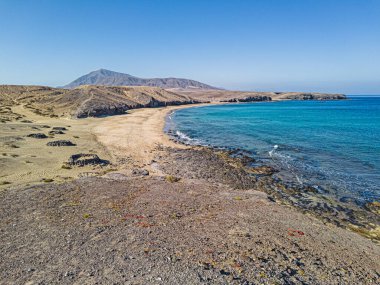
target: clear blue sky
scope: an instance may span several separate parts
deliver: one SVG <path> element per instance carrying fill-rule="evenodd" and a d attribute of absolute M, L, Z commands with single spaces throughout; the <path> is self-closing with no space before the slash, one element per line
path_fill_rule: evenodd
<path fill-rule="evenodd" d="M 171 76 L 189 78 L 230 89 L 251 90 L 343 92 L 349 94 L 380 94 L 380 0 L 229 0 L 150 0 L 123 1 L 69 0 L 62 1 L 46 0 L 0 0 L 0 84 L 34 84 L 55 86 L 65 84 L 88 72 L 101 68 L 128 73 L 140 77 L 167 77 Z"/>

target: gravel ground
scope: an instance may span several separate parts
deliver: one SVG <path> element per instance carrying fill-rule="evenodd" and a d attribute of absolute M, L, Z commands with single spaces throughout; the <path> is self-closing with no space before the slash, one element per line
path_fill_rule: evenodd
<path fill-rule="evenodd" d="M 112 173 L 105 177 L 84 178 L 63 184 L 47 184 L 25 188 L 7 190 L 0 193 L 0 249 L 2 253 L 0 264 L 0 284 L 376 284 L 379 280 L 380 249 L 378 245 L 355 233 L 330 225 L 325 225 L 317 219 L 271 201 L 265 193 L 252 190 L 235 189 L 229 186 L 200 179 L 182 179 L 176 182 L 164 176 L 129 177 L 119 173 Z"/>

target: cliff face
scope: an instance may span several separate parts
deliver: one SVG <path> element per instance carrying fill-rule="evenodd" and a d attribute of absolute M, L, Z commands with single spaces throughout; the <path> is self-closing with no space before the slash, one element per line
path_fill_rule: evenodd
<path fill-rule="evenodd" d="M 290 100 L 339 100 L 346 99 L 346 96 L 342 94 L 338 94 L 318 93 L 306 93 L 292 92 L 290 93 L 280 93 L 276 94 L 272 97 L 273 99 Z"/>
<path fill-rule="evenodd" d="M 197 90 L 175 89 L 169 89 L 178 94 L 185 95 L 200 101 L 215 102 L 248 102 L 259 101 L 282 100 L 337 100 L 346 99 L 346 96 L 342 94 L 314 93 L 296 92 L 265 92 L 243 91 L 214 90 Z"/>
<path fill-rule="evenodd" d="M 238 98 L 234 98 L 226 100 L 221 100 L 221 102 L 227 102 L 231 103 L 236 102 L 251 102 L 266 101 L 270 101 L 273 99 L 269 96 L 264 96 L 259 95 L 255 96 L 250 96 Z"/>

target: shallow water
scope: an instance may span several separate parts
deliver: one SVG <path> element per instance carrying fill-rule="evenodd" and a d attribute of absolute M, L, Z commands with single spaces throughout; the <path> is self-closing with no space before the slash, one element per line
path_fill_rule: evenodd
<path fill-rule="evenodd" d="M 290 101 L 218 105 L 192 108 L 179 110 L 170 115 L 167 125 L 167 129 L 183 142 L 191 144 L 209 145 L 219 147 L 243 149 L 252 152 L 254 157 L 260 161 L 274 166 L 280 170 L 278 176 L 287 181 L 315 186 L 319 189 L 337 196 L 342 199 L 353 199 L 359 203 L 380 199 L 380 97 L 351 96 L 350 100 L 332 101 Z"/>

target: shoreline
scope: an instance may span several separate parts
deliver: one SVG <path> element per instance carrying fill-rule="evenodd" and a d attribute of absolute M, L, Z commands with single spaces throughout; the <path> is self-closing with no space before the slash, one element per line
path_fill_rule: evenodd
<path fill-rule="evenodd" d="M 376 242 L 380 242 L 380 228 L 376 211 L 376 207 L 372 211 L 350 202 L 339 202 L 335 197 L 320 193 L 306 185 L 296 185 L 285 183 L 281 179 L 271 177 L 277 171 L 264 163 L 257 164 L 253 167 L 247 164 L 252 158 L 245 155 L 243 150 L 227 150 L 208 146 L 190 145 L 175 139 L 165 131 L 168 116 L 179 109 L 217 105 L 210 103 L 203 104 L 174 106 L 161 108 L 141 109 L 136 109 L 125 115 L 109 118 L 94 128 L 94 133 L 98 138 L 99 142 L 107 148 L 120 161 L 127 159 L 133 161 L 132 165 L 117 172 L 130 175 L 132 169 L 147 169 L 151 175 L 167 175 L 167 169 L 163 170 L 156 166 L 160 164 L 155 155 L 164 149 L 168 149 L 168 153 L 184 150 L 190 157 L 194 150 L 201 151 L 207 156 L 209 152 L 217 153 L 225 162 L 235 164 L 243 176 L 257 176 L 259 181 L 250 187 L 270 195 L 275 200 L 282 204 L 291 206 L 302 212 L 310 214 L 326 222 L 360 234 Z M 120 137 L 126 138 L 120 141 Z M 172 174 L 177 174 L 178 170 Z M 181 165 L 182 161 L 177 163 Z"/>
<path fill-rule="evenodd" d="M 139 109 L 121 116 L 75 121 L 65 135 L 70 136 L 81 130 L 86 137 L 76 139 L 78 144 L 72 151 L 98 152 L 104 148 L 103 158 L 109 159 L 112 164 L 104 168 L 80 167 L 65 170 L 68 174 L 92 171 L 94 176 L 82 176 L 58 183 L 43 183 L 6 188 L 0 192 L 0 247 L 3 257 L 0 267 L 0 279 L 8 284 L 91 284 L 104 282 L 130 284 L 278 284 L 372 284 L 377 282 L 380 270 L 378 259 L 380 252 L 379 245 L 365 237 L 369 232 L 350 231 L 334 222 L 345 217 L 325 200 L 319 200 L 311 195 L 306 197 L 301 189 L 288 188 L 270 177 L 271 169 L 263 167 L 249 168 L 247 157 L 204 147 L 190 147 L 173 142 L 163 130 L 167 113 L 175 109 L 194 107 L 186 105 L 163 108 Z M 17 151 L 27 151 L 28 139 Z M 295 205 L 300 200 L 306 204 Z M 325 207 L 314 208 L 319 203 Z M 50 149 L 44 146 L 41 152 Z M 300 206 L 311 205 L 308 209 Z"/>

